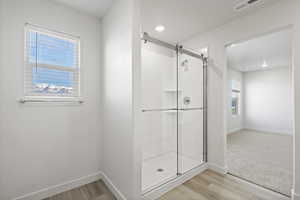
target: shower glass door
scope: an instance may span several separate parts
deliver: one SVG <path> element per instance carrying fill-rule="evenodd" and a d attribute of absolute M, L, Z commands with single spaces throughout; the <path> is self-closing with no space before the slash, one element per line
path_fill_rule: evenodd
<path fill-rule="evenodd" d="M 204 114 L 204 63 L 198 54 L 190 55 L 183 52 L 185 51 L 179 51 L 178 58 L 178 128 L 178 170 L 179 174 L 183 174 L 197 167 L 203 163 L 204 159 Z"/>
<path fill-rule="evenodd" d="M 143 151 L 142 174 L 142 192 L 146 193 L 156 188 L 201 165 L 206 160 L 204 159 L 206 143 L 205 134 L 205 111 L 203 108 L 205 104 L 205 73 L 203 59 L 199 54 L 192 53 L 181 48 L 153 39 L 153 41 L 147 41 L 142 43 L 142 65 L 141 69 L 142 75 L 142 127 L 143 141 L 142 145 Z"/>
<path fill-rule="evenodd" d="M 142 102 L 143 132 L 143 142 L 142 146 L 143 150 L 142 177 L 142 191 L 146 192 L 155 188 L 177 177 L 178 167 L 177 146 L 177 64 L 177 54 L 175 50 L 168 48 L 149 42 L 142 44 Z"/>

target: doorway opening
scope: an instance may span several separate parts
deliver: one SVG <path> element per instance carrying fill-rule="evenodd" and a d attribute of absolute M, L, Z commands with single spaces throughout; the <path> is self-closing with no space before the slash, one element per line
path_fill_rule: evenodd
<path fill-rule="evenodd" d="M 226 160 L 229 174 L 233 175 L 268 189 L 282 194 L 286 196 L 291 196 L 293 176 L 293 124 L 292 61 L 292 38 L 290 29 L 285 29 L 280 31 L 235 44 L 230 45 L 226 47 L 227 57 L 227 94 L 226 98 L 227 112 L 226 116 L 227 122 L 227 147 Z"/>

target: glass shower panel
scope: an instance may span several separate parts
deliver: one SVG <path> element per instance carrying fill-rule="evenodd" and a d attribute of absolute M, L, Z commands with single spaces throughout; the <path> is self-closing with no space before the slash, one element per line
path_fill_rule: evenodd
<path fill-rule="evenodd" d="M 169 113 L 167 111 L 163 112 L 144 112 L 143 115 L 144 136 L 143 145 L 143 154 L 142 177 L 142 191 L 146 192 L 154 188 L 163 184 L 177 176 L 177 149 L 176 145 L 177 141 L 176 136 L 176 127 L 177 121 L 175 116 L 174 118 L 174 113 Z"/>
<path fill-rule="evenodd" d="M 175 50 L 172 50 L 149 42 L 143 45 L 142 52 L 142 101 L 143 109 L 147 110 L 160 109 L 176 109 L 177 107 L 176 95 L 177 91 L 176 66 L 176 54 Z"/>
<path fill-rule="evenodd" d="M 178 120 L 178 172 L 182 174 L 202 164 L 204 160 L 204 147 L 203 143 L 204 135 L 203 119 L 204 115 L 203 108 L 204 93 L 203 80 L 203 62 L 201 58 L 196 57 L 192 56 L 182 53 L 179 54 L 178 71 L 178 89 L 179 93 L 178 100 L 179 113 Z"/>
<path fill-rule="evenodd" d="M 176 51 L 148 42 L 142 44 L 142 92 L 143 142 L 142 146 L 143 150 L 142 179 L 142 191 L 145 192 L 149 191 L 172 179 L 177 177 L 177 101 L 177 56 Z"/>

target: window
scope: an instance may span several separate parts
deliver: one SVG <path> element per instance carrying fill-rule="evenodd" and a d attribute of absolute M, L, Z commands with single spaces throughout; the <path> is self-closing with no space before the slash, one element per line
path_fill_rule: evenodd
<path fill-rule="evenodd" d="M 79 38 L 57 32 L 51 31 L 27 24 L 25 28 L 26 33 L 25 52 L 25 65 L 24 90 L 25 96 L 52 97 L 80 97 L 80 81 L 79 48 L 80 43 Z"/>
<path fill-rule="evenodd" d="M 241 86 L 240 82 L 233 80 L 232 79 L 231 98 L 231 111 L 233 116 L 240 115 L 241 95 L 241 89 L 240 91 Z"/>

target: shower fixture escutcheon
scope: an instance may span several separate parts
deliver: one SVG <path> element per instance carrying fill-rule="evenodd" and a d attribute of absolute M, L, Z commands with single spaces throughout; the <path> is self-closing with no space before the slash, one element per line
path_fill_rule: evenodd
<path fill-rule="evenodd" d="M 184 97 L 183 101 L 184 105 L 189 105 L 191 102 L 191 98 L 187 96 L 188 97 Z"/>

